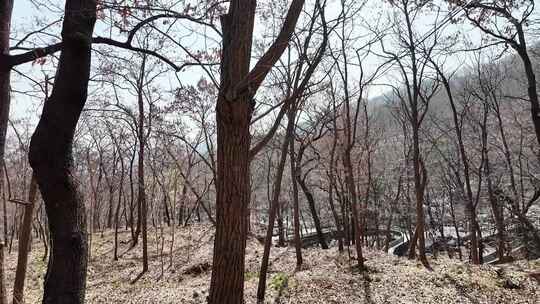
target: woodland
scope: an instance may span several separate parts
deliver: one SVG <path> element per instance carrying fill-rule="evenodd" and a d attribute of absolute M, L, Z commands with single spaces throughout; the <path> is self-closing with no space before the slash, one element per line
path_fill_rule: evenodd
<path fill-rule="evenodd" d="M 0 0 L 0 304 L 167 303 L 243 304 L 252 303 L 540 303 L 540 88 L 540 10 L 533 0 L 66 0 Z"/>

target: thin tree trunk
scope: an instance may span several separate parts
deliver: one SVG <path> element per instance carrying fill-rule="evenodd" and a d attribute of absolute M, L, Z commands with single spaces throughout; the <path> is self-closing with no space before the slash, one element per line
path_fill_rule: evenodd
<path fill-rule="evenodd" d="M 7 208 L 7 203 L 6 190 L 4 186 L 3 180 L 0 176 L 0 180 L 2 180 L 2 185 L 0 185 L 2 194 L 3 220 L 3 238 L 4 244 L 7 244 L 8 240 L 8 227 Z"/>
<path fill-rule="evenodd" d="M 5 247 L 4 243 L 0 240 L 0 304 L 8 304 L 7 299 L 7 297 L 5 285 L 5 281 L 4 262 L 4 247 Z"/>
<path fill-rule="evenodd" d="M 19 245 L 17 265 L 13 293 L 13 304 L 20 304 L 24 303 L 24 290 L 27 266 L 31 240 L 31 227 L 37 193 L 37 182 L 34 175 L 32 175 L 29 190 L 27 206 L 25 204 L 23 221 L 19 241 Z"/>
<path fill-rule="evenodd" d="M 278 236 L 278 242 L 277 246 L 281 247 L 285 247 L 285 235 L 283 217 L 283 203 L 278 200 L 277 205 L 277 216 Z"/>
<path fill-rule="evenodd" d="M 120 175 L 120 180 L 118 186 L 118 199 L 115 212 L 114 219 L 114 230 L 115 228 L 114 237 L 114 253 L 113 260 L 117 261 L 118 259 L 118 232 L 120 224 L 120 207 L 122 202 L 123 194 L 123 188 L 125 172 L 124 171 L 124 161 L 122 155 L 120 155 L 121 170 Z"/>
<path fill-rule="evenodd" d="M 318 239 L 320 245 L 322 249 L 328 249 L 328 245 L 326 243 L 322 229 L 320 221 L 315 205 L 315 201 L 313 195 L 307 186 L 306 181 L 298 174 L 302 174 L 301 173 L 298 167 L 297 172 L 296 179 L 306 197 L 310 211 L 312 216 Z"/>
<path fill-rule="evenodd" d="M 138 109 L 139 113 L 138 122 L 139 149 L 138 154 L 138 204 L 140 212 L 140 219 L 142 231 L 143 251 L 143 268 L 141 273 L 139 276 L 148 271 L 148 238 L 147 221 L 148 207 L 145 189 L 145 174 L 144 170 L 145 150 L 145 146 L 146 142 L 144 124 L 144 108 L 143 89 L 146 61 L 146 56 L 143 56 L 139 78 L 138 91 Z"/>
<path fill-rule="evenodd" d="M 133 178 L 133 169 L 136 156 L 136 142 L 133 146 L 133 151 L 130 159 L 129 176 L 130 189 L 129 220 L 129 224 L 131 232 L 132 237 L 132 241 L 131 248 L 134 248 L 138 243 L 140 232 L 140 224 L 139 226 L 140 221 L 137 222 L 137 226 L 135 228 L 134 207 L 134 200 L 135 194 Z M 138 214 L 140 214 L 140 211 L 138 207 Z M 136 206 L 139 206 L 138 201 Z"/>
<path fill-rule="evenodd" d="M 274 224 L 279 206 L 279 197 L 281 193 L 281 186 L 283 174 L 287 157 L 287 151 L 289 147 L 289 143 L 292 139 L 292 134 L 294 130 L 294 119 L 288 121 L 286 135 L 283 141 L 280 152 L 280 160 L 277 169 L 271 203 L 269 214 L 268 226 L 266 235 L 261 267 L 259 274 L 259 278 L 257 296 L 258 303 L 263 303 L 266 290 L 266 280 L 268 268 L 269 258 L 273 232 Z"/>
<path fill-rule="evenodd" d="M 455 214 L 454 202 L 452 193 L 451 195 L 450 193 L 450 210 L 452 221 L 456 235 L 457 248 L 458 252 L 459 259 L 462 260 L 463 258 L 461 248 L 462 243 L 458 225 Z"/>
<path fill-rule="evenodd" d="M 491 174 L 491 165 L 487 148 L 487 131 L 485 123 L 487 120 L 487 111 L 485 111 L 484 124 L 481 126 L 482 130 L 482 152 L 484 155 L 484 173 L 486 177 L 487 183 L 488 196 L 490 204 L 493 214 L 497 231 L 497 252 L 498 260 L 502 262 L 504 258 L 506 248 L 505 243 L 505 238 L 504 215 L 502 206 L 499 203 L 495 195 L 493 185 Z"/>
<path fill-rule="evenodd" d="M 296 158 L 294 154 L 294 140 L 290 139 L 289 142 L 290 166 L 291 170 L 291 177 L 293 201 L 293 218 L 294 239 L 296 259 L 296 270 L 300 270 L 302 266 L 303 262 L 302 251 L 302 246 L 300 232 L 300 218 L 299 201 L 299 197 L 298 186 L 295 178 L 294 178 L 296 170 L 295 163 L 296 165 Z M 295 115 L 289 115 L 289 120 L 295 120 Z"/>
<path fill-rule="evenodd" d="M 527 48 L 525 35 L 521 24 L 517 24 L 517 34 L 519 41 L 519 46 L 512 45 L 516 50 L 522 60 L 528 85 L 527 90 L 529 99 L 531 106 L 531 115 L 537 141 L 540 145 L 540 104 L 538 96 L 536 77 L 534 71 L 533 65 L 529 57 Z"/>
<path fill-rule="evenodd" d="M 336 209 L 336 207 L 334 201 L 333 189 L 334 177 L 333 168 L 330 168 L 328 174 L 329 179 L 328 192 L 328 199 L 330 208 L 336 225 L 336 231 L 337 235 L 336 236 L 338 243 L 338 250 L 339 252 L 343 252 L 344 248 L 343 239 L 343 232 L 341 222 L 341 220 Z"/>
<path fill-rule="evenodd" d="M 417 215 L 415 232 L 410 244 L 409 253 L 409 260 L 415 257 L 415 245 L 418 244 L 418 257 L 422 263 L 426 268 L 430 268 L 426 255 L 425 242 L 425 229 L 424 200 L 424 194 L 427 176 L 425 175 L 426 171 L 422 163 L 419 147 L 419 129 L 417 125 L 413 127 L 413 161 L 414 181 L 416 204 L 416 213 Z"/>
<path fill-rule="evenodd" d="M 113 165 L 112 174 L 111 176 L 104 175 L 108 186 L 108 193 L 109 197 L 108 204 L 107 220 L 106 227 L 111 230 L 113 224 L 114 203 L 114 188 L 112 180 L 114 176 L 115 178 L 116 172 L 116 168 L 118 159 L 117 158 L 117 150 L 113 150 L 112 165 Z"/>
<path fill-rule="evenodd" d="M 436 64 L 434 64 L 438 73 L 441 78 L 447 94 L 451 107 L 455 133 L 457 137 L 460 156 L 463 166 L 467 199 L 467 212 L 469 220 L 469 231 L 471 238 L 471 255 L 473 264 L 480 264 L 479 243 L 476 226 L 478 225 L 476 218 L 476 209 L 473 201 L 473 197 L 470 178 L 470 174 L 469 161 L 466 152 L 462 134 L 462 128 L 459 122 L 460 121 L 458 115 L 451 88 L 449 81 Z"/>
<path fill-rule="evenodd" d="M 350 148 L 347 148 L 344 153 L 343 158 L 344 165 L 346 172 L 346 177 L 345 177 L 349 195 L 351 199 L 352 223 L 352 227 L 354 231 L 354 243 L 356 248 L 357 254 L 357 258 L 358 266 L 360 270 L 365 270 L 362 248 L 362 244 L 361 237 L 362 239 L 358 209 L 358 203 L 359 205 L 357 194 L 353 173 L 351 160 L 350 155 Z"/>

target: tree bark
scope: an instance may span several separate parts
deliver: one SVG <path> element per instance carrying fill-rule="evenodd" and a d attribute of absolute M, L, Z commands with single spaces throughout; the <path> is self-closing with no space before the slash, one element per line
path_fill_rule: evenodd
<path fill-rule="evenodd" d="M 148 271 L 148 241 L 147 222 L 148 206 L 146 198 L 145 185 L 145 176 L 144 167 L 145 151 L 146 139 L 144 125 L 144 110 L 143 87 L 146 63 L 146 56 L 143 56 L 137 88 L 138 100 L 138 130 L 137 132 L 139 145 L 138 158 L 138 182 L 137 180 L 138 187 L 138 191 L 137 193 L 138 197 L 137 201 L 140 212 L 140 223 L 142 230 L 143 254 L 143 267 L 141 275 Z"/>
<path fill-rule="evenodd" d="M 337 143 L 338 135 L 336 117 L 337 115 L 336 110 L 335 99 L 333 99 L 333 108 L 334 114 L 332 118 L 333 135 L 331 153 L 330 152 L 329 169 L 327 170 L 328 182 L 329 180 L 328 193 L 328 199 L 332 214 L 334 218 L 336 226 L 337 233 L 338 247 L 339 252 L 343 252 L 344 248 L 343 243 L 344 236 L 343 235 L 342 222 L 339 216 L 335 206 L 333 194 L 333 190 L 336 184 L 335 177 L 335 158 Z"/>
<path fill-rule="evenodd" d="M 22 226 L 19 241 L 19 247 L 17 265 L 14 285 L 13 294 L 13 304 L 20 304 L 24 303 L 24 289 L 26 274 L 29 250 L 30 250 L 31 238 L 31 228 L 37 192 L 37 182 L 34 176 L 32 176 L 29 191 L 29 195 L 27 205 L 25 206 Z"/>
<path fill-rule="evenodd" d="M 435 68 L 441 79 L 448 97 L 451 107 L 455 133 L 457 138 L 461 161 L 463 166 L 467 199 L 467 211 L 469 223 L 469 231 L 471 238 L 471 255 L 473 264 L 480 264 L 481 257 L 479 253 L 479 242 L 476 227 L 478 224 L 476 218 L 476 209 L 474 204 L 470 178 L 470 174 L 469 161 L 466 152 L 462 134 L 462 128 L 460 124 L 456 106 L 454 101 L 450 83 L 438 65 L 434 63 Z"/>
<path fill-rule="evenodd" d="M 4 70 L 0 69 L 0 168 L 4 169 L 4 159 L 6 136 L 10 107 L 10 69 Z M 0 55 L 9 55 L 9 49 L 10 45 L 9 41 L 11 26 L 11 21 L 13 5 L 13 0 L 0 0 Z M 5 201 L 4 204 L 4 240 L 7 245 L 7 227 Z M 4 192 L 4 184 L 3 180 L 4 174 L 0 174 L 0 191 Z"/>
<path fill-rule="evenodd" d="M 0 69 L 0 168 L 5 171 L 5 162 L 4 158 L 6 137 L 10 106 L 10 69 L 4 70 Z M 10 45 L 9 41 L 11 29 L 11 21 L 13 6 L 13 0 L 0 0 L 0 55 L 9 55 L 9 49 Z M 4 241 L 1 240 L 0 241 L 0 304 L 7 304 L 7 298 L 5 286 L 4 263 L 4 244 L 3 241 L 7 244 L 8 239 L 7 226 L 7 212 L 5 195 L 4 182 L 3 178 L 5 174 L 0 174 L 0 191 L 2 191 L 3 198 L 4 229 L 3 234 Z"/>
<path fill-rule="evenodd" d="M 252 71 L 249 71 L 256 4 L 255 0 L 232 0 L 229 5 L 229 12 L 221 17 L 223 35 L 220 86 L 216 109 L 217 133 L 216 225 L 211 283 L 208 300 L 210 304 L 238 304 L 243 302 L 245 249 L 249 223 L 250 175 L 250 147 L 251 137 L 249 129 L 254 107 L 254 95 L 271 68 L 275 64 L 286 48 L 290 40 L 303 6 L 304 0 L 293 0 L 290 7 L 281 30 L 273 44 L 255 65 Z"/>
<path fill-rule="evenodd" d="M 91 39 L 96 17 L 96 0 L 68 0 L 66 4 L 62 32 L 64 47 L 60 56 L 52 95 L 45 100 L 41 117 L 31 140 L 29 155 L 29 160 L 42 194 L 49 221 L 51 240 L 51 251 L 44 286 L 43 304 L 68 304 L 84 303 L 86 282 L 87 258 L 88 253 L 85 210 L 82 195 L 78 188 L 79 184 L 75 177 L 72 151 L 75 128 L 86 101 L 91 61 Z"/>
<path fill-rule="evenodd" d="M 354 243 L 356 248 L 357 254 L 358 267 L 359 267 L 361 271 L 365 269 L 362 248 L 362 244 L 361 239 L 362 235 L 360 225 L 358 209 L 358 205 L 359 203 L 357 195 L 356 187 L 354 179 L 351 160 L 350 155 L 350 148 L 346 148 L 343 154 L 343 163 L 345 170 L 345 177 L 346 183 L 348 190 L 349 196 L 351 200 L 352 222 L 352 228 L 354 232 Z"/>
<path fill-rule="evenodd" d="M 528 87 L 527 86 L 527 91 L 531 107 L 531 116 L 535 131 L 535 133 L 538 144 L 540 144 L 540 104 L 537 89 L 536 77 L 533 66 L 528 53 L 525 35 L 521 23 L 518 23 L 516 27 L 519 44 L 510 44 L 515 49 L 522 60 Z"/>
<path fill-rule="evenodd" d="M 328 249 L 328 245 L 326 243 L 322 229 L 319 217 L 316 209 L 315 202 L 313 195 L 309 189 L 304 179 L 299 175 L 301 171 L 297 167 L 297 172 L 296 179 L 306 197 L 310 211 L 312 216 L 318 239 L 320 245 L 322 249 Z"/>
<path fill-rule="evenodd" d="M 263 256 L 261 265 L 261 269 L 259 273 L 259 279 L 257 295 L 257 299 L 258 303 L 263 303 L 266 289 L 266 279 L 268 268 L 269 258 L 273 232 L 274 224 L 279 206 L 279 197 L 281 193 L 281 186 L 283 174 L 287 157 L 287 151 L 289 147 L 289 142 L 291 139 L 294 127 L 294 119 L 289 119 L 287 126 L 285 138 L 284 137 L 280 152 L 280 160 L 277 169 L 271 203 L 269 214 L 268 226 L 265 241 Z"/>
<path fill-rule="evenodd" d="M 303 263 L 302 250 L 301 238 L 300 233 L 300 218 L 299 197 L 298 186 L 294 177 L 296 170 L 296 162 L 294 152 L 294 140 L 290 140 L 289 143 L 290 163 L 291 171 L 291 177 L 292 189 L 293 201 L 294 239 L 296 259 L 296 269 L 300 270 Z M 294 117 L 290 117 L 288 118 L 294 120 Z"/>
<path fill-rule="evenodd" d="M 244 270 L 246 240 L 248 229 L 248 208 L 250 196 L 250 175 L 249 152 L 251 136 L 249 130 L 249 126 L 253 110 L 252 100 L 248 94 L 244 94 L 232 100 L 226 99 L 227 92 L 248 74 L 250 61 L 255 9 L 256 5 L 255 1 L 238 1 L 230 2 L 229 12 L 221 18 L 223 34 L 223 44 L 221 68 L 221 86 L 216 108 L 217 132 L 217 166 L 216 195 L 216 233 L 215 237 L 212 273 L 209 300 L 209 304 L 243 304 Z"/>
<path fill-rule="evenodd" d="M 7 299 L 5 284 L 4 260 L 4 247 L 5 247 L 4 243 L 0 240 L 0 304 L 8 304 Z"/>

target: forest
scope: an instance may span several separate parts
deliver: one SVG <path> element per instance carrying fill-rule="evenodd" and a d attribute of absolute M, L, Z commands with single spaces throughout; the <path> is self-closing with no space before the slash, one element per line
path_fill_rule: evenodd
<path fill-rule="evenodd" d="M 540 303 L 540 131 L 540 8 L 531 0 L 16 0 L 0 0 L 0 304 L 165 303 L 249 304 L 278 303 Z"/>

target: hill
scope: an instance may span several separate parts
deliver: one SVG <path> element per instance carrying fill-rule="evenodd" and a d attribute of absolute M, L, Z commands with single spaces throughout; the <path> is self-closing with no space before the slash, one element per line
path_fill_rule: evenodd
<path fill-rule="evenodd" d="M 347 252 L 339 254 L 334 247 L 328 250 L 312 248 L 303 250 L 305 266 L 300 272 L 294 272 L 295 260 L 294 248 L 273 248 L 268 283 L 267 303 L 448 303 L 537 303 L 540 298 L 539 283 L 531 276 L 531 272 L 540 270 L 540 261 L 520 261 L 510 264 L 494 266 L 472 266 L 467 263 L 442 257 L 431 260 L 434 271 L 429 271 L 417 262 L 389 255 L 380 251 L 370 250 L 366 251 L 368 273 L 359 274 L 350 266 Z M 163 228 L 163 238 L 161 229 L 152 230 L 150 241 L 150 271 L 133 284 L 141 268 L 141 255 L 138 249 L 127 251 L 129 235 L 126 231 L 119 235 L 121 246 L 119 261 L 113 261 L 113 233 L 93 234 L 91 242 L 92 252 L 88 274 L 86 303 L 204 303 L 209 286 L 214 230 L 210 225 L 195 225 L 177 229 L 174 233 L 175 240 L 171 256 L 172 231 L 168 227 Z M 42 262 L 43 246 L 36 241 L 30 256 L 26 294 L 27 303 L 39 303 L 41 299 L 46 262 Z M 256 303 L 255 299 L 262 246 L 254 237 L 249 239 L 246 260 L 246 282 L 245 299 L 248 304 Z M 7 279 L 8 289 L 12 287 L 16 258 L 16 249 L 7 256 Z"/>

